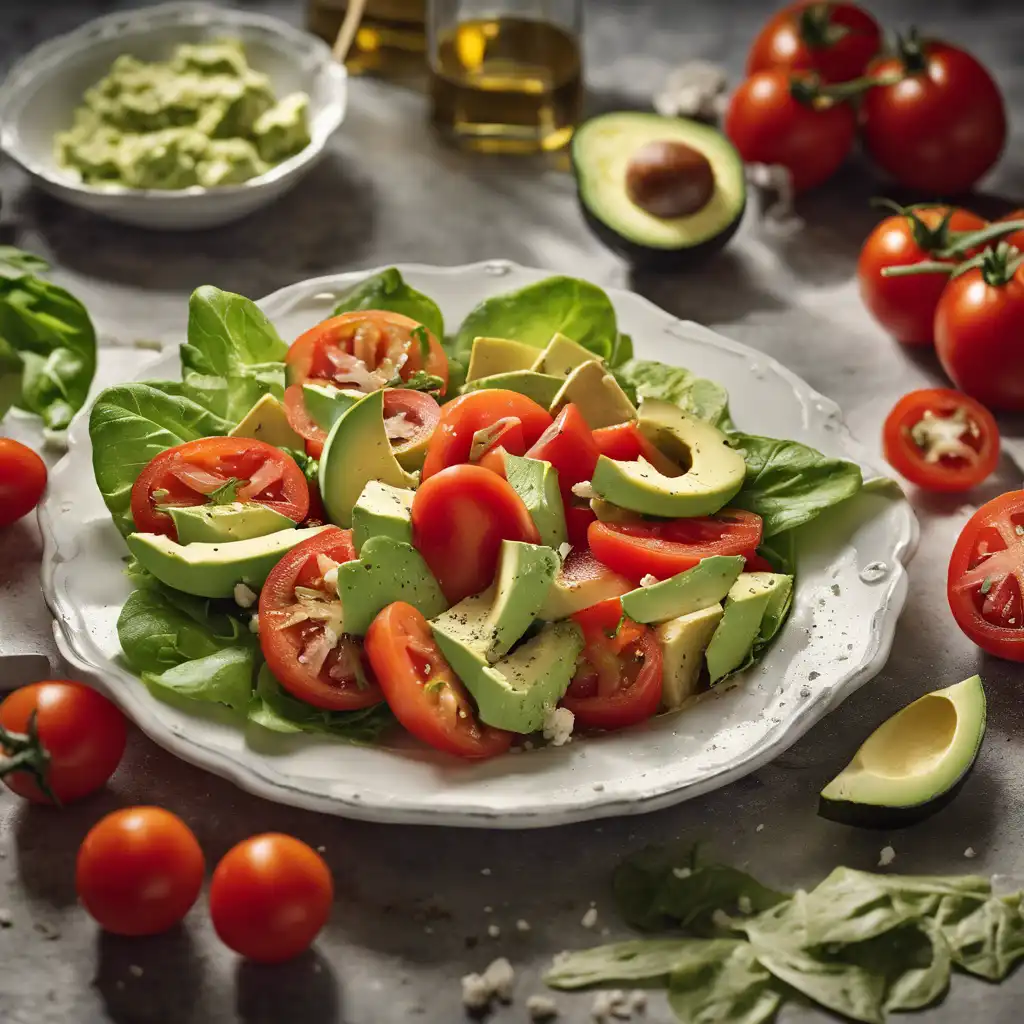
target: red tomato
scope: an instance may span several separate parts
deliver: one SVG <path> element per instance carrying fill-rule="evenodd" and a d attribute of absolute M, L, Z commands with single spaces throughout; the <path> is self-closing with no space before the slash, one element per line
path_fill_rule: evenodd
<path fill-rule="evenodd" d="M 859 77 L 878 51 L 882 41 L 881 30 L 875 18 L 853 3 L 807 2 L 790 4 L 775 14 L 756 37 L 747 60 L 747 76 L 771 68 L 817 72 L 825 82 L 843 82 Z"/>
<path fill-rule="evenodd" d="M 657 471 L 669 476 L 678 476 L 681 469 L 659 450 L 641 431 L 635 420 L 624 423 L 598 429 L 593 432 L 593 438 L 600 454 L 618 461 L 635 461 L 641 457 L 650 463 Z"/>
<path fill-rule="evenodd" d="M 910 482 L 928 490 L 943 492 L 966 491 L 985 480 L 996 468 L 999 458 L 999 433 L 993 415 L 979 403 L 958 391 L 936 388 L 911 392 L 899 400 L 885 421 L 883 432 L 883 449 L 887 461 Z"/>
<path fill-rule="evenodd" d="M 28 685 L 14 691 L 0 704 L 0 726 L 8 735 L 4 738 L 3 751 L 10 757 L 20 757 L 30 770 L 9 772 L 9 767 L 0 760 L 0 774 L 9 789 L 35 803 L 52 803 L 50 796 L 40 788 L 39 781 L 44 780 L 48 791 L 62 804 L 79 800 L 104 786 L 119 764 L 126 744 L 125 718 L 113 703 L 93 689 L 73 681 L 45 681 Z"/>
<path fill-rule="evenodd" d="M 552 418 L 545 409 L 530 399 L 516 392 L 499 389 L 480 389 L 466 394 L 446 404 L 441 411 L 440 421 L 431 440 L 422 473 L 423 481 L 448 467 L 469 462 L 475 434 L 492 426 L 500 420 L 514 418 L 520 420 L 525 448 L 521 451 L 513 451 L 508 442 L 501 445 L 513 454 L 523 455 L 527 447 L 532 446 L 552 423 Z"/>
<path fill-rule="evenodd" d="M 1024 607 L 1021 602 L 1024 591 L 1024 490 L 1005 493 L 982 506 L 965 525 L 954 548 L 948 569 L 947 596 L 954 619 L 969 639 L 991 655 L 1014 661 L 1024 661 Z"/>
<path fill-rule="evenodd" d="M 794 82 L 786 70 L 767 70 L 758 72 L 743 82 L 732 97 L 725 118 L 724 129 L 746 163 L 782 164 L 789 170 L 795 192 L 803 192 L 825 182 L 837 171 L 852 149 L 856 132 L 856 118 L 849 104 L 840 102 L 819 106 L 797 98 L 802 84 L 799 80 Z"/>
<path fill-rule="evenodd" d="M 737 509 L 724 509 L 712 517 L 683 519 L 639 525 L 595 522 L 587 531 L 590 549 L 599 561 L 635 582 L 650 574 L 662 580 L 695 566 L 701 559 L 714 555 L 745 555 L 755 550 L 760 543 L 762 532 L 762 519 L 755 514 Z"/>
<path fill-rule="evenodd" d="M 559 413 L 555 420 L 526 452 L 527 457 L 549 462 L 558 473 L 558 478 L 564 501 L 568 503 L 571 496 L 571 487 L 575 484 L 591 480 L 598 458 L 601 453 L 585 420 L 575 405 L 569 403 Z"/>
<path fill-rule="evenodd" d="M 654 715 L 662 702 L 662 653 L 653 629 L 623 618 L 620 599 L 612 598 L 572 616 L 583 628 L 585 645 L 577 672 L 561 704 L 573 713 L 578 724 L 584 727 L 611 730 L 639 723 Z"/>
<path fill-rule="evenodd" d="M 136 528 L 141 532 L 159 533 L 177 539 L 172 517 L 159 509 L 159 505 L 192 506 L 208 503 L 209 497 L 232 481 L 237 483 L 233 500 L 262 504 L 299 523 L 305 518 L 309 507 L 309 494 L 306 479 L 294 460 L 278 448 L 265 442 L 246 438 L 210 437 L 189 442 L 170 448 L 154 457 L 138 476 L 131 492 L 131 511 Z"/>
<path fill-rule="evenodd" d="M 387 700 L 398 721 L 413 735 L 428 745 L 463 758 L 476 759 L 488 758 L 509 750 L 512 733 L 485 726 L 479 720 L 472 700 L 437 646 L 425 617 L 411 605 L 399 602 L 385 607 L 372 622 L 365 639 L 367 655 Z"/>
<path fill-rule="evenodd" d="M 586 548 L 588 544 L 588 531 L 592 523 L 597 521 L 596 515 L 592 510 L 588 501 L 581 504 L 565 504 L 564 509 L 567 531 L 568 542 L 575 548 Z M 580 500 L 573 498 L 574 502 Z"/>
<path fill-rule="evenodd" d="M 1005 236 L 1003 240 L 1014 246 L 1019 250 L 1024 252 L 1024 227 L 1009 235 Z M 1015 221 L 1024 222 L 1024 209 L 1019 209 L 997 219 L 996 223 Z"/>
<path fill-rule="evenodd" d="M 902 55 L 882 58 L 871 65 L 870 74 L 900 79 L 893 84 L 871 87 L 862 98 L 863 140 L 872 158 L 901 184 L 931 196 L 949 196 L 967 191 L 995 165 L 1006 141 L 1007 127 L 1003 98 L 991 76 L 975 58 L 957 47 L 940 42 L 904 42 Z"/>
<path fill-rule="evenodd" d="M 327 432 L 321 428 L 307 411 L 301 384 L 293 384 L 285 389 L 283 403 L 289 426 L 303 438 L 307 455 L 318 460 L 322 455 L 327 436 Z"/>
<path fill-rule="evenodd" d="M 326 583 L 323 576 L 333 568 L 356 557 L 350 531 L 330 527 L 296 546 L 274 567 L 260 594 L 258 618 L 261 649 L 272 673 L 290 694 L 316 707 L 332 710 L 355 710 L 382 702 L 384 696 L 366 666 L 361 643 L 341 631 L 341 605 L 335 589 Z"/>
<path fill-rule="evenodd" d="M 414 544 L 423 556 L 449 602 L 453 604 L 488 587 L 494 578 L 503 539 L 539 544 L 539 533 L 523 501 L 510 485 L 494 473 L 475 465 L 455 465 L 443 470 L 423 482 L 414 494 L 411 511 Z"/>
<path fill-rule="evenodd" d="M 286 360 L 289 384 L 300 384 L 306 380 L 322 380 L 341 386 L 372 390 L 381 388 L 397 375 L 406 380 L 419 369 L 441 378 L 443 394 L 448 382 L 448 360 L 438 341 L 427 328 L 406 316 L 388 311 L 369 310 L 348 312 L 328 319 L 301 335 L 290 347 Z"/>
<path fill-rule="evenodd" d="M 1007 269 L 1000 254 L 990 253 L 985 267 L 976 267 L 949 281 L 942 294 L 935 314 L 935 340 L 937 353 L 944 369 L 955 385 L 991 409 L 1014 411 L 1024 410 L 1024 303 L 1024 267 L 1020 268 L 1003 284 Z"/>
<path fill-rule="evenodd" d="M 899 342 L 909 345 L 932 345 L 935 310 L 948 278 L 941 274 L 923 273 L 910 276 L 882 276 L 882 270 L 887 267 L 912 265 L 936 259 L 935 252 L 946 248 L 952 242 L 948 232 L 974 231 L 986 226 L 986 221 L 969 211 L 945 206 L 915 207 L 904 214 L 887 217 L 873 230 L 864 243 L 858 260 L 858 276 L 861 297 L 875 320 Z"/>
<path fill-rule="evenodd" d="M 47 471 L 44 462 L 32 449 L 12 439 L 0 437 L 0 528 L 6 527 L 34 509 L 41 499 L 47 480 Z"/>
<path fill-rule="evenodd" d="M 330 870 L 322 857 L 306 844 L 289 835 L 269 833 L 251 837 L 234 846 L 219 862 L 212 876 L 209 895 L 211 920 L 218 937 L 234 952 L 260 963 L 279 963 L 296 957 L 307 949 L 327 922 L 334 897 L 334 889 Z"/>
<path fill-rule="evenodd" d="M 202 851 L 194 834 L 177 816 L 159 807 L 133 807 L 115 811 L 99 821 L 86 836 L 79 849 L 76 867 L 76 889 L 85 909 L 106 931 L 123 936 L 144 936 L 164 932 L 179 922 L 196 901 L 202 886 L 205 865 Z"/>

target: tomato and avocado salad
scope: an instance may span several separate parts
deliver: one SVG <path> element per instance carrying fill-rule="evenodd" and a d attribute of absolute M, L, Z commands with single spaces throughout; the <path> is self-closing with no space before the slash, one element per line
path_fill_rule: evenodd
<path fill-rule="evenodd" d="M 188 340 L 182 348 L 182 380 L 119 385 L 100 394 L 89 419 L 97 484 L 131 554 L 126 573 L 134 586 L 117 627 L 125 659 L 156 696 L 226 706 L 251 727 L 283 733 L 310 731 L 371 743 L 398 726 L 435 749 L 470 760 L 496 756 L 538 734 L 561 745 L 573 730 L 616 730 L 683 706 L 695 695 L 754 662 L 783 625 L 793 596 L 792 532 L 862 487 L 860 468 L 794 442 L 741 433 L 733 426 L 725 389 L 684 369 L 633 357 L 608 296 L 585 282 L 556 277 L 480 303 L 453 334 L 446 334 L 439 308 L 392 269 L 366 280 L 325 320 L 288 345 L 253 302 L 206 286 L 191 299 Z"/>

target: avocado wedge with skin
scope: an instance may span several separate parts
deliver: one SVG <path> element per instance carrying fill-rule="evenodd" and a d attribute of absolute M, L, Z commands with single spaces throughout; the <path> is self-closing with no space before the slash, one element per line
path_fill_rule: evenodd
<path fill-rule="evenodd" d="M 981 676 L 975 675 L 955 685 L 925 695 L 893 715 L 870 735 L 848 766 L 821 791 L 818 815 L 846 824 L 870 828 L 890 828 L 906 826 L 926 818 L 949 803 L 966 780 L 980 749 L 986 728 L 986 700 Z"/>

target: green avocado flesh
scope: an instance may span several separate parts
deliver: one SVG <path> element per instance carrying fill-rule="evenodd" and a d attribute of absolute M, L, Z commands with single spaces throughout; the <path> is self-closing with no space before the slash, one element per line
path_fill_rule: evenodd
<path fill-rule="evenodd" d="M 986 726 L 986 699 L 981 677 L 976 674 L 955 685 L 929 693 L 905 707 L 878 727 L 858 750 L 850 764 L 820 792 L 819 815 L 844 823 L 866 827 L 893 828 L 919 821 L 938 810 L 954 796 L 973 765 L 982 744 Z"/>
<path fill-rule="evenodd" d="M 557 472 L 550 463 L 535 459 L 506 454 L 504 461 L 507 481 L 522 500 L 536 525 L 542 544 L 556 550 L 567 541 L 566 525 L 563 502 L 559 488 Z"/>
<path fill-rule="evenodd" d="M 483 389 L 497 389 L 510 390 L 526 396 L 545 408 L 549 406 L 558 394 L 563 382 L 557 377 L 527 369 L 499 373 L 469 381 L 462 387 L 462 394 Z"/>
<path fill-rule="evenodd" d="M 366 542 L 376 536 L 386 536 L 397 541 L 412 544 L 411 508 L 415 491 L 408 489 L 395 487 L 372 479 L 365 486 L 352 509 L 353 544 L 358 554 Z"/>
<path fill-rule="evenodd" d="M 725 242 L 738 225 L 747 201 L 743 162 L 729 140 L 717 130 L 699 122 L 639 112 L 617 112 L 598 116 L 584 123 L 573 136 L 572 155 L 580 201 L 591 223 L 604 229 L 601 234 L 605 241 L 628 257 L 667 256 Z M 679 217 L 657 217 L 634 202 L 627 186 L 627 170 L 634 154 L 648 143 L 680 143 L 702 154 L 710 164 L 715 186 L 708 202 L 695 212 Z"/>
<path fill-rule="evenodd" d="M 621 598 L 624 613 L 635 621 L 643 623 L 658 623 L 699 611 L 724 599 L 743 569 L 745 559 L 740 556 L 714 556 L 703 559 L 693 568 L 650 586 L 636 589 Z"/>
<path fill-rule="evenodd" d="M 222 505 L 209 504 L 168 508 L 168 512 L 174 522 L 180 544 L 185 545 L 198 542 L 207 542 L 211 543 L 248 540 L 295 527 L 296 523 L 277 511 L 255 502 L 233 502 Z"/>

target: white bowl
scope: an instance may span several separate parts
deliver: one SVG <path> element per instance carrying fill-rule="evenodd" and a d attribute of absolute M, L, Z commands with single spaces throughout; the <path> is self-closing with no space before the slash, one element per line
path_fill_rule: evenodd
<path fill-rule="evenodd" d="M 186 1 L 97 18 L 73 32 L 44 43 L 15 65 L 0 88 L 0 147 L 30 174 L 42 189 L 71 204 L 121 222 L 151 228 L 178 230 L 214 227 L 239 219 L 290 190 L 315 164 L 345 113 L 347 76 L 324 42 L 273 17 Z M 298 90 L 309 94 L 311 142 L 304 150 L 261 175 L 242 184 L 211 188 L 195 187 L 179 190 L 132 189 L 116 185 L 89 185 L 58 164 L 54 151 L 54 135 L 69 127 L 86 89 L 103 77 L 117 57 L 127 52 L 144 60 L 166 59 L 176 45 L 219 37 L 240 38 L 253 68 L 268 75 L 278 97 Z"/>

